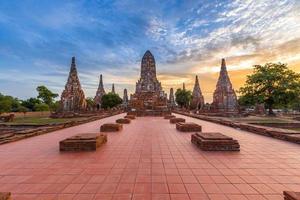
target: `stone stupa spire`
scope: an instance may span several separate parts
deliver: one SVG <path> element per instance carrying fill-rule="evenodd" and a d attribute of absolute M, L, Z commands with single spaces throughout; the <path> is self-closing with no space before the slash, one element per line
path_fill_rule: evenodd
<path fill-rule="evenodd" d="M 222 60 L 220 73 L 219 76 L 215 91 L 214 90 L 212 107 L 218 112 L 238 112 L 238 104 L 236 95 L 231 82 L 227 71 L 225 59 L 223 58 Z"/>
<path fill-rule="evenodd" d="M 112 86 L 112 90 L 111 91 L 114 95 L 115 93 L 115 87 L 113 82 Z"/>
<path fill-rule="evenodd" d="M 102 97 L 105 93 L 105 90 L 103 84 L 102 74 L 100 74 L 99 83 L 98 88 L 96 94 L 94 98 L 94 102 L 97 107 L 97 109 L 100 109 L 101 107 L 101 101 Z"/>
<path fill-rule="evenodd" d="M 195 82 L 192 95 L 191 106 L 190 104 L 191 109 L 196 109 L 198 110 L 203 108 L 204 104 L 204 98 L 202 94 L 198 78 L 198 77 L 196 74 Z"/>
<path fill-rule="evenodd" d="M 77 71 L 76 66 L 75 57 L 72 57 L 70 70 L 67 82 L 65 86 L 65 88 L 61 95 L 61 101 L 60 110 L 64 112 L 73 112 L 85 110 L 87 105 L 85 98 L 84 91 L 82 90 Z"/>
<path fill-rule="evenodd" d="M 128 106 L 128 95 L 127 90 L 125 87 L 123 94 L 123 106 L 126 107 Z"/>
<path fill-rule="evenodd" d="M 173 88 L 170 88 L 169 101 L 169 106 L 171 107 L 175 107 L 176 106 L 175 101 Z"/>
<path fill-rule="evenodd" d="M 184 81 L 183 84 L 183 90 L 186 90 Z"/>

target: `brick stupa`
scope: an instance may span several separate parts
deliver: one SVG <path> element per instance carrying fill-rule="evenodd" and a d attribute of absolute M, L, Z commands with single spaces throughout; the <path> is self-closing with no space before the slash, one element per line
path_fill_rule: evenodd
<path fill-rule="evenodd" d="M 154 57 L 149 50 L 144 53 L 141 63 L 141 76 L 136 84 L 136 88 L 135 92 L 131 97 L 129 103 L 131 110 L 136 112 L 137 116 L 144 116 L 149 115 L 156 116 L 160 116 L 167 112 L 168 112 L 167 103 L 167 96 L 162 89 L 161 84 L 158 80 L 156 76 L 156 66 Z"/>
<path fill-rule="evenodd" d="M 98 111 L 101 107 L 102 96 L 106 93 L 105 92 L 103 84 L 102 74 L 101 73 L 98 87 L 96 94 L 94 98 L 94 103 L 96 106 Z"/>
<path fill-rule="evenodd" d="M 226 67 L 225 59 L 222 59 L 221 69 L 218 81 L 213 95 L 213 99 L 212 108 L 214 112 L 223 113 L 237 113 L 238 111 L 238 104 L 236 95 L 229 78 L 228 73 Z"/>
<path fill-rule="evenodd" d="M 87 103 L 86 102 L 84 92 L 81 87 L 81 85 L 78 76 L 75 61 L 75 57 L 72 57 L 71 66 L 68 79 L 64 90 L 61 95 L 61 99 L 60 110 L 63 112 L 77 112 L 86 110 Z"/>
<path fill-rule="evenodd" d="M 169 101 L 169 107 L 172 108 L 176 106 L 174 94 L 173 88 L 170 88 Z"/>
<path fill-rule="evenodd" d="M 204 104 L 204 98 L 202 94 L 198 78 L 198 76 L 196 76 L 195 81 L 194 87 L 193 89 L 192 98 L 190 106 L 191 109 L 200 110 L 203 108 Z"/>

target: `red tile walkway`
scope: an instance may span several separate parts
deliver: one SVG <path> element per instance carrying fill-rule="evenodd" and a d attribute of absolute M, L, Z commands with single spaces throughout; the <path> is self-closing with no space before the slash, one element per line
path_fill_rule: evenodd
<path fill-rule="evenodd" d="M 125 125 L 122 132 L 108 134 L 108 142 L 96 152 L 78 153 L 59 153 L 58 144 L 60 140 L 72 135 L 83 132 L 97 132 L 102 123 L 111 122 L 123 115 L 116 116 L 47 134 L 0 146 L 0 191 L 11 191 L 14 199 L 26 200 L 71 199 L 100 199 L 165 200 L 198 200 L 202 199 L 221 200 L 231 199 L 235 200 L 283 199 L 282 190 L 289 190 L 300 191 L 300 145 L 294 144 L 199 120 L 186 117 L 187 121 L 197 122 L 203 126 L 203 131 L 218 131 L 239 140 L 241 147 L 241 152 L 203 152 L 194 147 L 190 141 L 190 133 L 177 132 L 174 125 L 169 124 L 168 120 L 158 117 L 137 118 L 130 125 Z"/>

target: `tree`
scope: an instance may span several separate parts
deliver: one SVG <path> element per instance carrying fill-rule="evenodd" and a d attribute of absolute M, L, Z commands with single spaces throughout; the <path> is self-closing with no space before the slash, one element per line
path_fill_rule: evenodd
<path fill-rule="evenodd" d="M 239 91 L 241 95 L 239 102 L 248 105 L 255 105 L 255 103 L 264 103 L 267 107 L 269 111 L 269 115 L 274 115 L 273 110 L 274 106 L 282 106 L 286 108 L 295 102 L 299 98 L 300 84 L 300 74 L 296 73 L 291 70 L 289 70 L 286 64 L 276 63 L 268 63 L 263 66 L 259 65 L 255 65 L 253 74 L 247 76 L 245 87 L 241 87 Z"/>
<path fill-rule="evenodd" d="M 28 112 L 28 108 L 21 105 L 18 109 L 18 112 L 22 112 L 24 114 L 24 118 L 27 112 Z"/>
<path fill-rule="evenodd" d="M 180 107 L 183 107 L 188 108 L 190 102 L 192 98 L 192 94 L 191 91 L 183 89 L 183 90 L 179 88 L 179 90 L 178 88 L 175 94 L 175 99 L 177 103 Z"/>
<path fill-rule="evenodd" d="M 27 108 L 32 111 L 36 111 L 34 109 L 35 104 L 39 104 L 42 103 L 40 99 L 36 98 L 30 98 L 21 102 L 21 105 Z"/>
<path fill-rule="evenodd" d="M 92 109 L 94 106 L 95 105 L 94 102 L 93 98 L 89 97 L 87 99 L 86 97 L 87 107 L 88 109 Z"/>
<path fill-rule="evenodd" d="M 43 102 L 44 103 L 48 105 L 48 106 L 52 106 L 50 105 L 53 104 L 54 98 L 58 97 L 58 94 L 54 93 L 47 88 L 48 87 L 42 86 L 38 86 L 36 89 L 38 93 L 38 97 L 37 98 L 41 99 Z"/>
<path fill-rule="evenodd" d="M 20 106 L 20 101 L 18 99 L 11 96 L 7 96 L 0 93 L 0 113 L 7 112 L 14 112 L 18 111 L 18 109 Z"/>
<path fill-rule="evenodd" d="M 50 109 L 49 110 L 49 105 L 45 104 L 46 103 L 43 103 L 39 104 L 35 104 L 34 109 L 36 111 L 49 111 Z"/>
<path fill-rule="evenodd" d="M 101 101 L 102 102 L 101 107 L 105 109 L 110 108 L 112 108 L 116 106 L 121 104 L 122 103 L 122 99 L 120 98 L 118 94 L 112 93 L 110 91 L 110 93 L 103 95 Z"/>

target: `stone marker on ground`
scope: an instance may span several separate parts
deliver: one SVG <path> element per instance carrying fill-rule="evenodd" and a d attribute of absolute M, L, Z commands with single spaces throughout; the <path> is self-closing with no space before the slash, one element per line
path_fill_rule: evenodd
<path fill-rule="evenodd" d="M 172 115 L 166 115 L 165 114 L 164 119 L 167 119 L 176 118 L 176 116 Z"/>
<path fill-rule="evenodd" d="M 170 121 L 170 123 L 174 124 L 180 122 L 185 122 L 185 119 L 183 118 L 171 118 Z"/>
<path fill-rule="evenodd" d="M 135 119 L 136 118 L 135 115 L 127 115 L 123 118 L 131 119 Z"/>
<path fill-rule="evenodd" d="M 105 123 L 107 124 L 103 124 L 100 128 L 100 131 L 103 132 L 114 132 L 122 130 L 123 126 L 122 124 L 114 123 Z"/>
<path fill-rule="evenodd" d="M 60 151 L 94 151 L 103 144 L 107 142 L 107 136 L 99 133 L 85 133 L 83 134 L 79 134 L 68 138 L 64 140 L 60 141 Z"/>
<path fill-rule="evenodd" d="M 202 127 L 199 125 L 195 123 L 189 123 L 180 122 L 176 123 L 176 129 L 183 132 L 200 132 L 202 131 Z"/>
<path fill-rule="evenodd" d="M 0 200 L 12 200 L 11 195 L 11 193 L 9 192 L 0 192 Z"/>
<path fill-rule="evenodd" d="M 235 140 L 232 138 L 224 135 L 220 133 L 206 133 L 200 132 L 202 133 L 196 133 L 191 136 L 191 142 L 201 149 L 201 150 L 208 151 L 238 151 L 240 150 L 240 146 L 237 140 Z"/>
<path fill-rule="evenodd" d="M 284 200 L 300 200 L 300 192 L 286 191 L 283 192 L 284 198 Z"/>
<path fill-rule="evenodd" d="M 117 119 L 116 122 L 116 123 L 123 124 L 128 124 L 132 121 L 128 118 L 119 118 L 121 119 Z"/>

